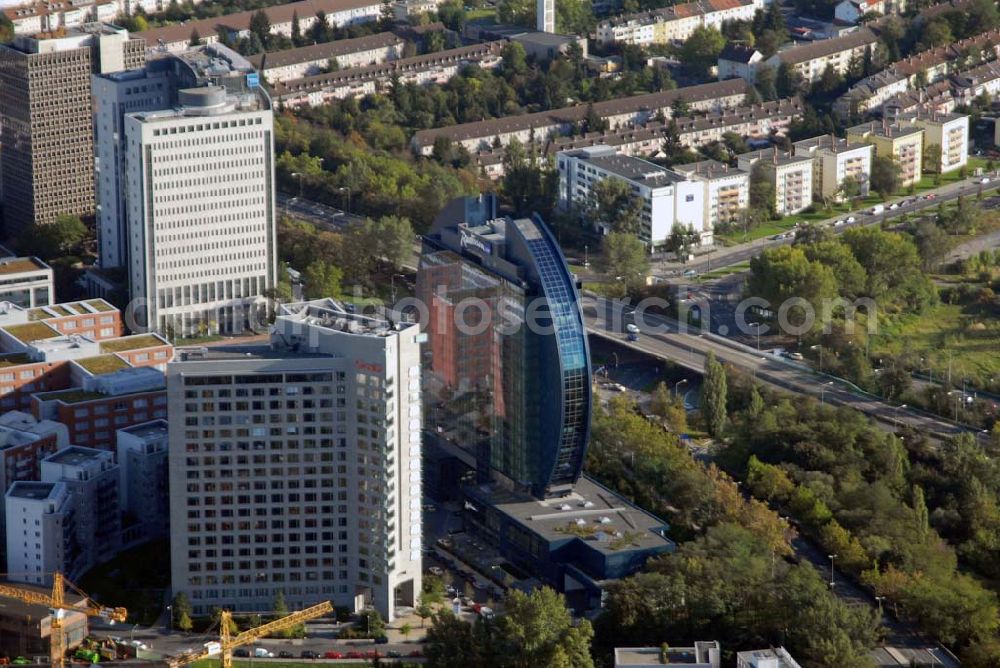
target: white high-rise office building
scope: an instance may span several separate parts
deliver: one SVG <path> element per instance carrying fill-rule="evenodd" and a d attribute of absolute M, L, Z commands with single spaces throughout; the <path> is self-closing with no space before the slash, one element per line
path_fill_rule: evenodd
<path fill-rule="evenodd" d="M 206 614 L 213 605 L 240 611 L 270 610 L 275 596 L 281 590 L 292 609 L 326 600 L 357 610 L 370 604 L 391 620 L 397 605 L 413 606 L 421 589 L 421 335 L 419 327 L 353 314 L 332 299 L 280 307 L 268 345 L 178 349 L 177 359 L 168 368 L 169 426 L 170 510 L 172 590 L 189 596 L 196 614 Z"/>
<path fill-rule="evenodd" d="M 555 33 L 555 0 L 536 0 L 536 30 L 547 33 Z"/>
<path fill-rule="evenodd" d="M 91 86 L 94 106 L 95 162 L 95 179 L 97 199 L 97 221 L 100 266 L 104 268 L 123 267 L 127 264 L 128 237 L 125 192 L 124 118 L 127 113 L 167 108 L 176 95 L 169 68 L 170 59 L 162 58 L 148 62 L 144 68 L 106 74 L 93 74 Z"/>
<path fill-rule="evenodd" d="M 144 300 L 149 327 L 164 333 L 189 334 L 239 330 L 254 317 L 253 310 L 263 308 L 263 296 L 276 284 L 273 118 L 271 102 L 266 92 L 257 85 L 257 74 L 226 71 L 225 76 L 211 76 L 223 62 L 203 56 L 210 81 L 177 90 L 177 105 L 169 109 L 125 114 L 125 170 L 130 298 Z"/>

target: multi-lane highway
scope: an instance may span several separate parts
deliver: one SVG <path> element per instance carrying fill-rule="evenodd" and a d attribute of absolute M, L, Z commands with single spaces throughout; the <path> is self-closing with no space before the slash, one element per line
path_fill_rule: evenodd
<path fill-rule="evenodd" d="M 946 437 L 965 432 L 976 433 L 980 437 L 986 436 L 972 429 L 907 407 L 891 405 L 851 387 L 848 383 L 816 373 L 804 365 L 751 348 L 712 334 L 701 334 L 694 327 L 681 332 L 675 320 L 645 312 L 640 314 L 632 313 L 632 308 L 605 299 L 586 297 L 584 308 L 586 326 L 590 333 L 617 341 L 621 344 L 699 372 L 704 368 L 705 357 L 710 350 L 722 361 L 753 375 L 760 382 L 789 391 L 814 397 L 826 403 L 849 406 L 868 415 L 891 428 L 908 426 L 918 432 L 939 437 Z M 641 333 L 637 341 L 628 341 L 624 333 L 624 323 L 634 321 Z"/>
<path fill-rule="evenodd" d="M 853 227 L 870 225 L 938 206 L 942 202 L 952 201 L 960 197 L 976 196 L 981 192 L 985 193 L 1000 187 L 996 180 L 991 178 L 989 183 L 983 185 L 981 176 L 940 187 L 922 194 L 899 198 L 887 203 L 884 212 L 874 215 L 870 214 L 870 209 L 841 214 L 817 224 L 830 227 L 836 234 Z M 682 266 L 685 271 L 693 270 L 699 274 L 746 261 L 758 255 L 765 249 L 792 243 L 794 235 L 790 234 L 781 238 L 764 238 L 729 248 L 725 248 L 698 256 L 695 260 Z M 832 226 L 838 220 L 845 221 L 842 225 Z M 888 208 L 894 203 L 900 205 L 895 209 Z M 852 223 L 845 222 L 852 217 L 856 220 Z M 682 265 L 668 265 L 678 267 Z"/>

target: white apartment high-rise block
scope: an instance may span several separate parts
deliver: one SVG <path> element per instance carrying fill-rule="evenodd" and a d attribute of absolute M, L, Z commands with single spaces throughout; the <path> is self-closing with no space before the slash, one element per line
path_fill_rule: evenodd
<path fill-rule="evenodd" d="M 64 483 L 18 481 L 6 491 L 6 522 L 7 570 L 12 580 L 42 585 L 51 585 L 51 572 L 60 571 L 72 579 L 78 574 L 75 564 L 78 558 L 71 492 Z"/>
<path fill-rule="evenodd" d="M 605 179 L 623 181 L 643 204 L 638 236 L 647 246 L 654 247 L 661 245 L 668 239 L 675 227 L 690 228 L 698 235 L 700 243 L 711 244 L 713 239 L 712 218 L 705 213 L 708 193 L 703 182 L 694 180 L 685 175 L 636 157 L 619 154 L 615 148 L 603 145 L 558 152 L 556 161 L 559 177 L 559 203 L 564 208 L 573 205 L 587 207 L 592 188 Z"/>
<path fill-rule="evenodd" d="M 264 303 L 263 296 L 276 284 L 273 116 L 269 96 L 247 76 L 247 85 L 237 88 L 230 84 L 180 89 L 177 107 L 167 110 L 127 114 L 125 121 L 126 153 L 126 193 L 129 242 L 129 280 L 131 299 L 145 299 L 148 327 L 164 333 L 187 334 L 222 331 L 240 331 Z"/>
<path fill-rule="evenodd" d="M 120 501 L 123 517 L 123 543 L 132 544 L 167 536 L 169 527 L 168 455 L 168 425 L 166 420 L 159 419 L 117 430 L 117 460 L 120 471 Z"/>
<path fill-rule="evenodd" d="M 121 528 L 119 494 L 119 467 L 114 461 L 114 454 L 110 452 L 77 446 L 71 446 L 57 452 L 42 460 L 40 469 L 42 482 L 64 483 L 71 493 L 76 531 L 76 541 L 79 551 L 78 570 L 83 572 L 116 556 L 121 546 Z"/>
<path fill-rule="evenodd" d="M 177 360 L 168 366 L 169 430 L 172 591 L 188 595 L 196 614 L 205 614 L 215 605 L 238 611 L 268 610 L 280 590 L 292 609 L 326 600 L 356 610 L 370 604 L 391 620 L 397 605 L 413 605 L 421 589 L 421 334 L 416 324 L 397 324 L 351 313 L 332 299 L 280 307 L 268 345 L 178 349 Z"/>

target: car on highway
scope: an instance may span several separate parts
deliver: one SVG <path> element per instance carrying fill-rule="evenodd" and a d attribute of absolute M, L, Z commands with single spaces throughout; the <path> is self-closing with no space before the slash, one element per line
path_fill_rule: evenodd
<path fill-rule="evenodd" d="M 982 177 L 982 178 L 980 181 L 981 184 L 986 184 L 990 183 L 990 178 L 988 177 Z"/>
<path fill-rule="evenodd" d="M 366 659 L 378 659 L 382 658 L 382 654 L 376 650 L 368 650 L 364 655 Z"/>
<path fill-rule="evenodd" d="M 430 566 L 427 571 L 433 575 L 440 577 L 444 574 L 443 569 L 437 566 Z"/>
<path fill-rule="evenodd" d="M 890 210 L 895 210 L 899 208 L 899 203 L 892 203 L 889 207 Z"/>
<path fill-rule="evenodd" d="M 351 659 L 365 659 L 364 654 L 358 651 L 350 651 L 345 654 L 344 658 Z"/>
<path fill-rule="evenodd" d="M 683 277 L 690 278 L 697 277 L 698 273 L 695 269 L 690 269 L 683 272 Z"/>
<path fill-rule="evenodd" d="M 927 200 L 932 200 L 936 198 L 938 196 L 934 193 L 931 193 L 925 196 L 926 201 Z"/>
<path fill-rule="evenodd" d="M 837 227 L 842 226 L 846 223 L 844 219 L 839 219 L 841 220 L 836 220 L 833 224 L 834 227 Z"/>
<path fill-rule="evenodd" d="M 264 648 L 258 648 L 260 647 L 254 649 L 253 654 L 254 658 L 275 658 L 275 653 L 271 652 Z"/>
<path fill-rule="evenodd" d="M 849 217 L 845 219 L 848 224 L 852 224 L 856 222 L 857 220 L 855 216 L 849 216 Z"/>
<path fill-rule="evenodd" d="M 803 361 L 804 357 L 801 353 L 797 352 L 792 352 L 787 354 L 788 358 L 795 361 Z"/>

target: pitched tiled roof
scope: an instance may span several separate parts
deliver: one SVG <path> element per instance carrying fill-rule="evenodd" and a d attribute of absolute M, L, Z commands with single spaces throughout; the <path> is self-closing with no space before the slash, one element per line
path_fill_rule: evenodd
<path fill-rule="evenodd" d="M 778 58 L 781 62 L 791 65 L 807 62 L 822 57 L 867 45 L 873 45 L 877 40 L 876 36 L 870 29 L 865 28 L 840 37 L 816 41 L 811 43 L 793 47 L 779 53 Z"/>
<path fill-rule="evenodd" d="M 430 146 L 439 135 L 456 142 L 481 137 L 490 137 L 505 133 L 516 132 L 538 127 L 547 127 L 558 124 L 579 122 L 586 117 L 588 105 L 583 104 L 560 109 L 487 120 L 434 129 L 422 130 L 415 133 L 413 140 L 415 146 Z M 722 81 L 593 103 L 594 113 L 604 118 L 621 114 L 669 107 L 679 98 L 691 103 L 745 94 L 750 86 L 741 78 Z"/>
<path fill-rule="evenodd" d="M 247 60 L 258 70 L 269 69 L 341 56 L 354 53 L 376 49 L 387 48 L 395 44 L 403 44 L 403 40 L 390 31 L 351 39 L 336 40 L 331 42 L 249 56 Z"/>

